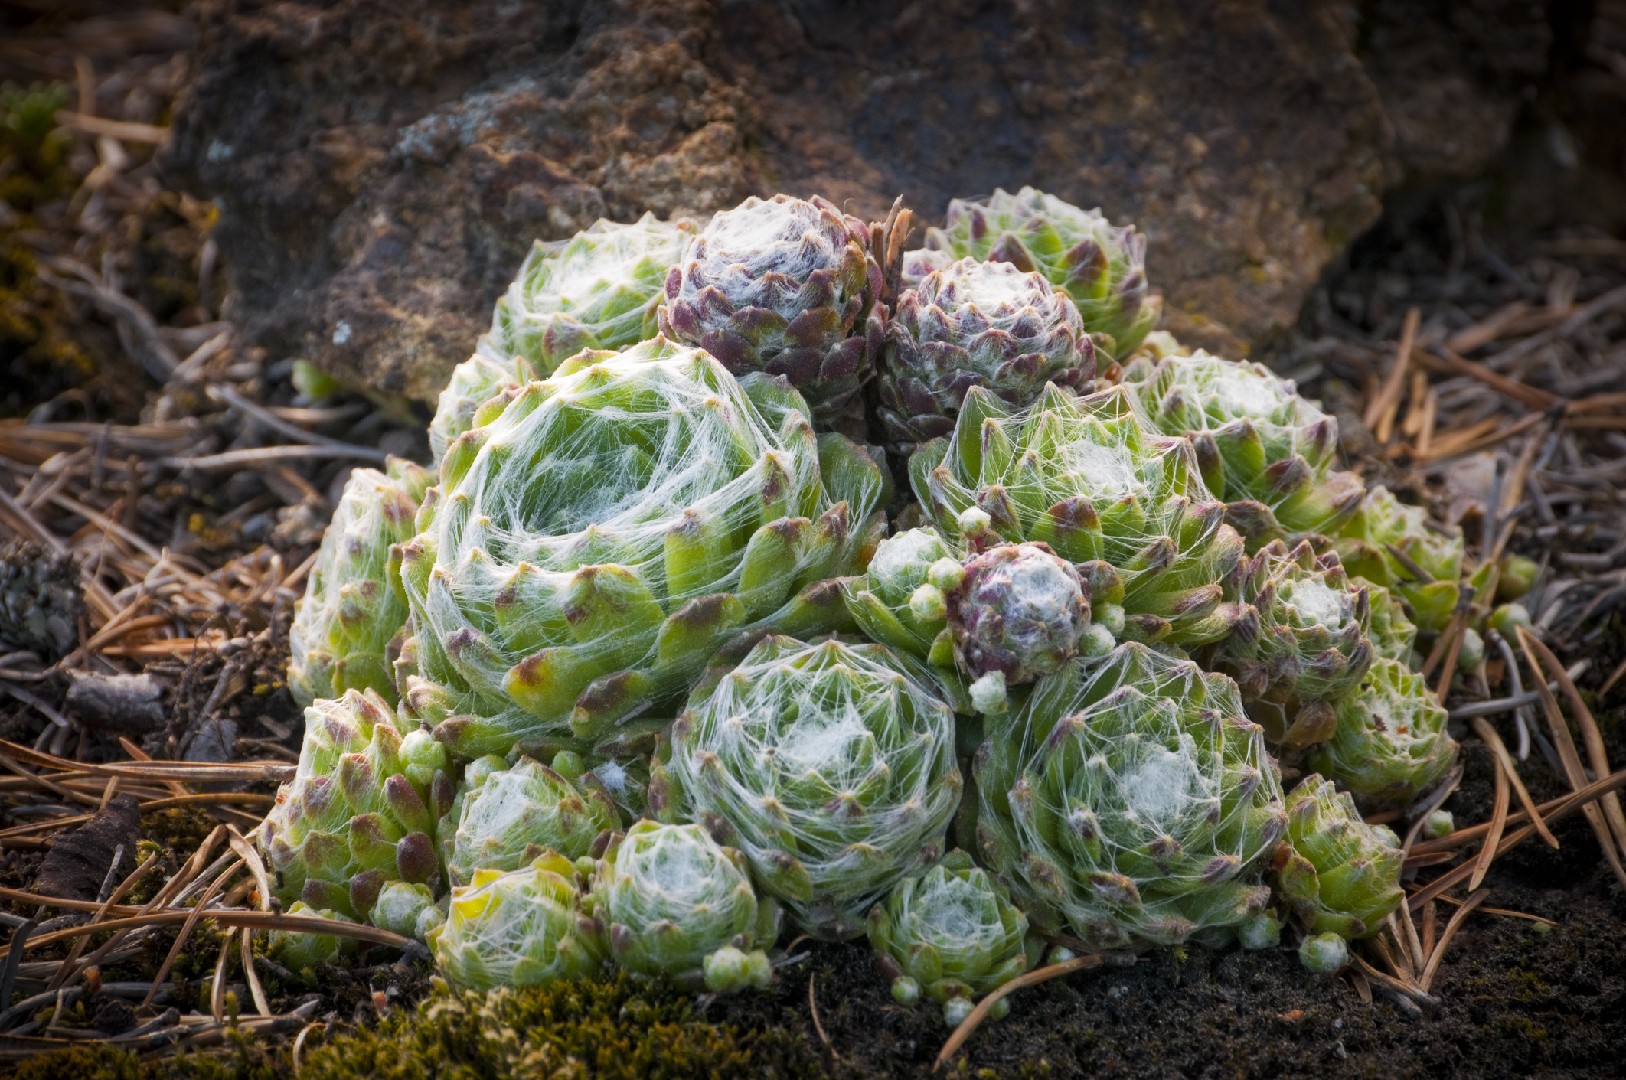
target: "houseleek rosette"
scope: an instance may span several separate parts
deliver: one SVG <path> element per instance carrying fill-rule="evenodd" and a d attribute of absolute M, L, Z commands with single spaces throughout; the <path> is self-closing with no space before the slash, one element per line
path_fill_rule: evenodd
<path fill-rule="evenodd" d="M 406 621 L 407 605 L 399 580 L 400 557 L 397 545 L 413 537 L 416 512 L 432 477 L 427 471 L 403 459 L 390 458 L 384 471 L 361 467 L 351 474 L 323 539 L 289 633 L 290 656 L 288 690 L 302 706 L 352 690 L 372 690 L 393 703 L 396 693 L 387 647 Z"/>
<path fill-rule="evenodd" d="M 769 984 L 772 973 L 766 952 L 778 936 L 780 910 L 771 899 L 759 901 L 750 879 L 746 860 L 739 851 L 719 845 L 700 825 L 640 822 L 612 841 L 598 863 L 591 891 L 597 914 L 606 927 L 612 959 L 636 974 L 669 978 L 679 983 L 720 992 Z"/>
<path fill-rule="evenodd" d="M 549 850 L 571 859 L 588 855 L 599 837 L 621 827 L 620 813 L 610 795 L 590 776 L 574 781 L 530 758 L 522 757 L 511 766 L 500 757 L 488 756 L 476 760 L 465 769 L 464 782 L 440 827 L 449 875 L 455 884 L 469 883 L 477 869 L 515 870 Z"/>
<path fill-rule="evenodd" d="M 1340 527 L 1333 540 L 1347 572 L 1389 589 L 1407 605 L 1416 628 L 1432 635 L 1444 629 L 1458 605 L 1465 547 L 1460 531 L 1435 529 L 1428 523 L 1424 509 L 1402 503 L 1390 492 L 1381 486 L 1371 489 L 1352 517 Z"/>
<path fill-rule="evenodd" d="M 1459 747 L 1446 728 L 1448 714 L 1424 678 L 1398 661 L 1379 658 L 1358 686 L 1336 702 L 1336 726 L 1328 743 L 1313 749 L 1307 764 L 1358 797 L 1377 804 L 1400 805 L 1410 802 L 1433 786 L 1454 765 Z"/>
<path fill-rule="evenodd" d="M 680 696 L 723 640 L 754 627 L 812 633 L 847 623 L 835 578 L 861 570 L 877 542 L 887 482 L 864 450 L 840 436 L 814 437 L 800 398 L 779 379 L 751 375 L 742 386 L 709 354 L 656 339 L 615 354 L 585 352 L 563 364 L 551 379 L 529 385 L 453 444 L 418 519 L 420 534 L 403 548 L 403 577 L 417 638 L 413 653 L 419 673 L 407 677 L 409 703 L 460 756 L 588 746 L 612 732 L 616 723 Z"/>
<path fill-rule="evenodd" d="M 477 870 L 470 884 L 452 888 L 445 921 L 426 935 L 440 973 L 454 984 L 479 989 L 534 986 L 561 979 L 585 976 L 602 970 L 607 954 L 604 929 L 586 902 L 576 865 L 562 856 L 549 853 L 514 871 Z"/>
<path fill-rule="evenodd" d="M 736 208 L 718 213 L 687 245 L 666 278 L 664 299 L 658 311 L 660 331 L 673 340 L 705 348 L 736 375 L 759 371 L 785 376 L 813 407 L 815 420 L 823 426 L 863 429 L 860 390 L 870 376 L 884 330 L 880 267 L 870 252 L 868 227 L 820 197 L 804 200 L 779 194 L 766 201 L 752 196 Z"/>
<path fill-rule="evenodd" d="M 402 881 L 440 888 L 443 874 L 434 838 L 435 824 L 454 795 L 446 749 L 421 728 L 402 735 L 395 712 L 374 692 L 350 690 L 341 699 L 321 699 L 305 710 L 305 732 L 294 780 L 279 787 L 273 808 L 255 834 L 278 898 L 355 918 L 367 916 L 387 882 Z"/>
<path fill-rule="evenodd" d="M 1228 519 L 1254 546 L 1276 538 L 1334 531 L 1354 513 L 1366 490 L 1355 474 L 1334 471 L 1338 445 L 1336 419 L 1299 394 L 1293 381 L 1282 379 L 1261 365 L 1228 360 L 1201 352 L 1138 359 L 1126 368 L 1123 379 L 1157 430 L 1191 439 L 1204 480 L 1214 495 L 1227 503 Z"/>
<path fill-rule="evenodd" d="M 892 994 L 900 1003 L 911 1004 L 922 996 L 942 1006 L 946 1020 L 955 1025 L 971 1010 L 974 998 L 993 990 L 1026 971 L 1037 957 L 1037 939 L 1029 935 L 1027 917 L 1012 903 L 1006 890 L 973 862 L 969 854 L 957 849 L 919 876 L 904 879 L 868 915 L 868 936 L 883 971 L 892 982 Z"/>
<path fill-rule="evenodd" d="M 922 249 L 904 256 L 904 283 L 913 284 L 934 270 L 965 257 L 1012 264 L 1021 270 L 1040 273 L 1070 296 L 1082 315 L 1085 330 L 1104 353 L 1113 358 L 1129 356 L 1158 321 L 1162 304 L 1150 291 L 1144 269 L 1145 238 L 1131 226 L 1115 227 L 1097 210 L 1086 211 L 1028 186 L 1013 194 L 997 189 L 987 201 L 952 200 L 942 227 L 926 231 Z"/>
<path fill-rule="evenodd" d="M 1039 681 L 1020 709 L 989 720 L 974 771 L 979 806 L 978 837 L 985 864 L 1010 886 L 1016 901 L 1039 929 L 1053 933 L 1067 926 L 1091 947 L 1114 948 L 1137 944 L 1222 943 L 1262 913 L 1270 895 L 1255 873 L 1282 835 L 1285 823 L 1279 775 L 1258 725 L 1247 718 L 1234 681 L 1133 641 L 1100 658 L 1076 658 L 1058 672 Z"/>
<path fill-rule="evenodd" d="M 983 386 L 1016 407 L 1032 403 L 1048 381 L 1076 390 L 1086 389 L 1094 373 L 1094 345 L 1084 333 L 1081 318 L 1072 300 L 1039 273 L 1022 271 L 1008 263 L 964 259 L 932 272 L 898 299 L 888 325 L 878 378 L 879 415 L 891 440 L 904 445 L 949 433 L 965 394 L 972 386 Z"/>
<path fill-rule="evenodd" d="M 716 671 L 695 690 L 660 751 L 651 797 L 662 815 L 704 823 L 719 841 L 743 851 L 762 890 L 782 901 L 805 930 L 825 938 L 856 936 L 869 907 L 899 880 L 936 860 L 942 854 L 944 833 L 958 805 L 962 780 L 955 759 L 955 716 L 929 669 L 913 658 L 873 644 L 850 645 L 834 639 L 811 644 L 772 635 L 755 646 L 734 668 Z"/>
<path fill-rule="evenodd" d="M 1366 825 L 1349 794 L 1337 790 L 1332 782 L 1311 773 L 1286 797 L 1287 837 L 1272 859 L 1278 890 L 1308 935 L 1333 933 L 1348 940 L 1376 934 L 1385 918 L 1405 899 L 1399 881 L 1403 854 L 1395 834 L 1385 826 Z"/>
<path fill-rule="evenodd" d="M 1227 589 L 1243 613 L 1234 631 L 1212 648 L 1211 664 L 1236 679 L 1255 719 L 1275 718 L 1266 725 L 1267 735 L 1287 749 L 1296 749 L 1330 738 L 1336 721 L 1334 703 L 1356 687 L 1372 663 L 1375 651 L 1368 637 L 1370 603 L 1367 587 L 1350 583 L 1335 554 L 1303 539 L 1292 547 L 1275 540 L 1239 565 Z"/>
<path fill-rule="evenodd" d="M 585 349 L 615 350 L 653 338 L 658 331 L 656 309 L 662 297 L 665 279 L 696 227 L 688 221 L 664 222 L 647 213 L 635 223 L 621 224 L 601 220 L 564 242 L 537 242 L 494 309 L 491 329 L 479 339 L 474 354 L 455 369 L 439 400 L 428 434 L 434 462 L 438 464 L 452 440 L 472 426 L 475 409 L 499 392 L 551 374 L 562 361 Z"/>
<path fill-rule="evenodd" d="M 1033 407 L 1016 410 L 982 387 L 970 390 L 952 436 L 922 445 L 909 460 L 911 483 L 927 515 L 955 543 L 983 531 L 1007 542 L 1040 541 L 1074 564 L 1101 562 L 1118 572 L 1127 619 L 1123 634 L 1135 639 L 1190 646 L 1218 640 L 1233 627 L 1237 613 L 1223 602 L 1221 582 L 1243 556 L 1242 538 L 1223 521 L 1224 505 L 1212 498 L 1199 475 L 1190 442 L 1151 431 L 1121 386 L 1083 398 L 1049 385 Z"/>
<path fill-rule="evenodd" d="M 562 361 L 585 349 L 615 350 L 653 338 L 658 332 L 657 312 L 667 275 L 696 231 L 694 224 L 684 220 L 666 222 L 648 213 L 634 223 L 614 223 L 602 220 L 562 242 L 537 242 L 504 296 L 498 301 L 483 349 L 499 357 L 523 359 L 541 377 L 552 373 Z"/>

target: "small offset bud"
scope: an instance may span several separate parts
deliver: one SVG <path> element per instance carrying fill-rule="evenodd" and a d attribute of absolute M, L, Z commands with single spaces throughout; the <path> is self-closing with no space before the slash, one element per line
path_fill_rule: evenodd
<path fill-rule="evenodd" d="M 979 507 L 972 506 L 966 509 L 959 514 L 956 520 L 960 532 L 968 538 L 973 539 L 981 538 L 992 531 L 992 521 L 988 513 Z"/>
<path fill-rule="evenodd" d="M 766 955 L 760 951 L 748 954 L 735 946 L 726 946 L 706 956 L 703 961 L 704 983 L 707 989 L 717 993 L 728 992 L 747 985 L 761 986 L 759 968 L 766 963 Z"/>
<path fill-rule="evenodd" d="M 1112 633 L 1106 627 L 1093 622 L 1079 639 L 1079 655 L 1091 658 L 1100 658 L 1110 652 L 1117 644 Z"/>
<path fill-rule="evenodd" d="M 1125 628 L 1126 614 L 1123 606 L 1116 604 L 1105 604 L 1093 609 L 1094 624 L 1104 629 L 1115 639 L 1121 639 Z"/>
<path fill-rule="evenodd" d="M 1261 950 L 1274 948 L 1279 945 L 1282 927 L 1281 921 L 1271 912 L 1267 910 L 1243 922 L 1238 929 L 1238 939 L 1243 948 L 1249 950 Z"/>
<path fill-rule="evenodd" d="M 1467 627 L 1463 631 L 1457 659 L 1458 670 L 1465 674 L 1470 674 L 1477 670 L 1485 660 L 1485 644 L 1481 634 L 1471 627 Z"/>
<path fill-rule="evenodd" d="M 1008 708 L 1008 695 L 1005 675 L 999 671 L 992 671 L 973 681 L 968 689 L 973 705 L 978 712 L 987 715 L 1002 713 Z"/>
<path fill-rule="evenodd" d="M 920 586 L 910 595 L 909 608 L 916 619 L 923 623 L 940 621 L 946 619 L 947 611 L 943 590 L 935 584 L 928 583 Z"/>
<path fill-rule="evenodd" d="M 958 1027 L 971 1013 L 974 1009 L 974 1003 L 966 997 L 952 997 L 943 1003 L 943 1012 L 945 1023 L 951 1027 Z"/>
<path fill-rule="evenodd" d="M 1443 809 L 1430 812 L 1424 820 L 1422 832 L 1427 839 L 1442 839 L 1452 834 L 1455 830 L 1454 817 L 1451 812 Z"/>
<path fill-rule="evenodd" d="M 1522 603 L 1505 603 L 1495 608 L 1490 614 L 1487 620 L 1487 628 L 1495 631 L 1508 641 L 1513 642 L 1517 640 L 1517 628 L 1530 629 L 1533 625 L 1531 616 L 1527 608 Z"/>
<path fill-rule="evenodd" d="M 928 581 L 941 590 L 946 591 L 958 588 L 964 580 L 964 564 L 957 559 L 943 558 L 932 563 L 928 570 Z"/>
<path fill-rule="evenodd" d="M 1509 602 L 1517 600 L 1529 593 L 1540 573 L 1540 564 L 1524 555 L 1510 553 L 1504 555 L 1499 563 L 1496 596 L 1497 601 Z"/>
<path fill-rule="evenodd" d="M 1311 973 L 1321 975 L 1332 975 L 1342 970 L 1347 965 L 1349 957 L 1347 941 L 1335 933 L 1306 935 L 1300 946 L 1298 954 L 1302 966 Z"/>
<path fill-rule="evenodd" d="M 370 917 L 375 926 L 405 936 L 417 936 L 420 921 L 425 912 L 434 909 L 434 895 L 428 887 L 420 884 L 400 882 L 390 882 L 381 889 Z"/>
<path fill-rule="evenodd" d="M 919 982 L 914 978 L 907 976 L 901 976 L 893 980 L 891 987 L 891 994 L 894 1000 L 905 1006 L 912 1006 L 918 1003 L 922 996 Z"/>
<path fill-rule="evenodd" d="M 991 1020 L 996 1021 L 1002 1020 L 1008 1016 L 1011 1009 L 1010 998 L 1006 996 L 998 999 L 990 1006 L 988 1015 Z"/>

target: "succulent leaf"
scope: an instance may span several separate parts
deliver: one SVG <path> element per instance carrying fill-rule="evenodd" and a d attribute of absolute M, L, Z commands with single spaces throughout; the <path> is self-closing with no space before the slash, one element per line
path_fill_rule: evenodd
<path fill-rule="evenodd" d="M 1126 368 L 1122 379 L 1158 431 L 1191 439 L 1206 485 L 1228 508 L 1228 519 L 1254 547 L 1274 539 L 1333 531 L 1354 514 L 1366 490 L 1355 474 L 1333 471 L 1338 446 L 1336 420 L 1298 392 L 1294 383 L 1257 364 L 1231 361 L 1199 351 L 1138 359 Z"/>
<path fill-rule="evenodd" d="M 433 477 L 425 469 L 399 458 L 390 458 L 385 472 L 363 467 L 352 472 L 326 532 L 290 630 L 289 690 L 299 704 L 308 705 L 320 698 L 335 698 L 352 689 L 374 691 L 393 704 L 397 690 L 388 653 L 390 642 L 407 621 L 407 604 L 399 578 L 400 556 L 397 546 L 414 536 L 416 512 Z"/>
<path fill-rule="evenodd" d="M 734 668 L 716 672 L 696 689 L 661 750 L 651 797 L 662 813 L 705 822 L 719 841 L 743 851 L 762 891 L 783 901 L 803 928 L 820 937 L 843 938 L 862 933 L 864 913 L 897 881 L 938 859 L 963 783 L 955 759 L 955 716 L 929 670 L 917 660 L 877 645 L 849 645 L 833 639 L 811 644 L 772 635 L 759 643 Z"/>
<path fill-rule="evenodd" d="M 1091 947 L 1225 941 L 1263 910 L 1270 896 L 1255 872 L 1286 829 L 1279 775 L 1258 726 L 1246 717 L 1236 685 L 1226 676 L 1206 673 L 1193 664 L 1130 641 L 1102 658 L 1077 658 L 1037 683 L 1023 705 L 1005 716 L 990 718 L 974 772 L 979 799 L 978 838 L 985 863 L 1001 878 L 1037 927 L 1051 933 L 1067 925 Z"/>
<path fill-rule="evenodd" d="M 1051 385 L 1031 408 L 1016 411 L 985 389 L 970 390 L 952 436 L 922 445 L 910 459 L 911 484 L 926 513 L 953 543 L 966 539 L 1016 542 L 1040 541 L 1073 564 L 1102 563 L 1091 575 L 1111 568 L 1121 583 L 1126 637 L 1191 646 L 1220 639 L 1235 625 L 1236 612 L 1222 602 L 1221 582 L 1243 557 L 1243 540 L 1223 519 L 1225 506 L 1212 498 L 1203 483 L 1189 442 L 1152 432 L 1122 386 L 1081 398 Z M 1092 604 L 1101 597 L 1092 583 Z"/>
<path fill-rule="evenodd" d="M 401 735 L 396 714 L 375 692 L 349 690 L 339 699 L 321 699 L 305 710 L 306 730 L 294 779 L 278 789 L 275 804 L 256 834 L 279 899 L 288 904 L 301 899 L 310 907 L 335 910 L 350 918 L 366 917 L 387 882 L 404 881 L 438 888 L 444 875 L 433 838 L 434 824 L 453 796 L 446 751 L 422 729 Z"/>
<path fill-rule="evenodd" d="M 1428 524 L 1424 509 L 1403 504 L 1383 486 L 1373 487 L 1350 519 L 1340 527 L 1334 539 L 1337 551 L 1348 573 L 1390 589 L 1405 603 L 1418 630 L 1432 635 L 1443 630 L 1456 609 L 1463 570 L 1464 545 L 1460 530 L 1439 531 Z"/>
<path fill-rule="evenodd" d="M 658 330 L 656 315 L 668 273 L 698 229 L 686 220 L 666 222 L 648 213 L 635 222 L 623 224 L 600 220 L 564 242 L 537 242 L 494 312 L 492 325 L 481 348 L 498 358 L 521 358 L 542 378 L 552 373 L 562 361 L 584 350 L 615 350 L 654 338 Z"/>
<path fill-rule="evenodd" d="M 576 867 L 565 857 L 549 854 L 515 871 L 477 870 L 470 884 L 452 888 L 446 921 L 427 935 L 440 972 L 452 983 L 478 989 L 531 986 L 600 971 L 608 952 L 602 924 L 590 913 L 579 884 Z"/>
<path fill-rule="evenodd" d="M 318 964 L 333 963 L 343 956 L 355 951 L 355 940 L 346 936 L 305 931 L 271 930 L 267 939 L 267 951 L 290 971 L 299 972 L 315 968 Z M 286 909 L 286 915 L 327 919 L 337 923 L 351 923 L 355 921 L 336 911 L 313 908 L 299 900 Z"/>
<path fill-rule="evenodd" d="M 1367 635 L 1370 616 L 1368 587 L 1350 583 L 1335 554 L 1302 539 L 1291 548 L 1277 539 L 1240 564 L 1227 585 L 1227 599 L 1240 607 L 1242 616 L 1235 631 L 1213 647 L 1210 664 L 1236 679 L 1253 716 L 1265 726 L 1268 737 L 1291 750 L 1330 738 L 1335 715 L 1329 702 L 1342 698 L 1357 686 L 1372 662 L 1375 651 Z M 1274 717 L 1280 715 L 1284 722 L 1280 730 L 1272 730 Z"/>
<path fill-rule="evenodd" d="M 959 566 L 961 555 L 935 528 L 927 527 L 906 530 L 880 541 L 864 574 L 846 580 L 842 598 L 859 628 L 872 640 L 942 666 L 952 662 L 944 588 L 930 578 L 933 565 L 943 560 Z"/>
<path fill-rule="evenodd" d="M 609 793 L 589 775 L 574 781 L 528 757 L 521 757 L 510 767 L 500 758 L 486 757 L 471 765 L 450 812 L 440 822 L 448 872 L 454 884 L 467 884 L 477 869 L 516 870 L 548 850 L 573 859 L 589 854 L 597 838 L 622 826 L 619 812 Z"/>

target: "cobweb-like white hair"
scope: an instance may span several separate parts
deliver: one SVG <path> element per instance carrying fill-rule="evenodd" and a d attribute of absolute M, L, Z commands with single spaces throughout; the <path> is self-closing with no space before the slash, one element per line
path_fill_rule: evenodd
<path fill-rule="evenodd" d="M 500 411 L 457 439 L 419 518 L 420 535 L 405 548 L 403 577 L 412 611 L 420 672 L 439 691 L 407 694 L 410 705 L 432 723 L 459 718 L 444 734 L 467 756 L 603 737 L 613 723 L 681 691 L 724 637 L 762 622 L 811 616 L 800 592 L 862 565 L 874 543 L 872 515 L 884 486 L 879 469 L 848 442 L 814 439 L 800 399 L 780 382 L 753 375 L 749 393 L 707 353 L 656 339 L 616 354 L 585 353 L 562 365 L 556 376 L 489 404 Z M 828 461 L 844 500 L 833 504 L 821 477 L 821 452 Z"/>
<path fill-rule="evenodd" d="M 1259 727 L 1247 719 L 1234 682 L 1137 643 L 1125 643 L 1102 659 L 1079 658 L 1039 682 L 1024 707 L 991 723 L 976 765 L 979 840 L 988 863 L 1007 881 L 1035 923 L 1052 931 L 1064 922 L 1089 944 L 1101 947 L 1222 940 L 1262 910 L 1270 894 L 1253 872 L 1286 828 L 1280 781 Z"/>
<path fill-rule="evenodd" d="M 848 645 L 833 639 L 814 644 L 770 636 L 713 685 L 700 687 L 673 728 L 665 770 L 683 812 L 707 823 L 720 840 L 744 852 L 762 889 L 784 901 L 803 927 L 822 937 L 849 937 L 861 931 L 863 914 L 893 883 L 935 860 L 941 852 L 944 832 L 958 804 L 962 781 L 954 757 L 955 719 L 925 666 L 879 645 Z"/>

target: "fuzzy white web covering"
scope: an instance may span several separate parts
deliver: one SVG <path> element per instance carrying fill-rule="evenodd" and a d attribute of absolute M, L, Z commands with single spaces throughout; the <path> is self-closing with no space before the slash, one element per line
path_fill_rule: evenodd
<path fill-rule="evenodd" d="M 957 804 L 960 780 L 954 756 L 954 715 L 923 666 L 880 646 L 849 646 L 833 640 L 807 645 L 784 638 L 769 638 L 685 714 L 674 736 L 670 767 L 695 814 L 722 819 L 731 827 L 729 841 L 745 853 L 764 889 L 784 899 L 810 931 L 837 937 L 856 932 L 866 911 L 891 885 L 931 860 Z M 786 877 L 779 865 L 788 856 L 806 873 Z"/>
<path fill-rule="evenodd" d="M 722 594 L 740 599 L 746 619 L 764 618 L 789 601 L 803 561 L 819 554 L 810 544 L 789 551 L 768 580 L 741 581 L 742 560 L 749 544 L 770 537 L 765 527 L 802 518 L 794 537 L 814 533 L 809 523 L 831 507 L 820 481 L 817 446 L 805 416 L 786 410 L 775 429 L 731 376 L 708 354 L 655 339 L 608 357 L 593 353 L 566 364 L 548 381 L 531 383 L 492 422 L 469 433 L 468 460 L 448 461 L 420 524 L 428 529 L 416 543 L 435 560 L 426 582 L 415 587 L 411 567 L 405 575 L 427 674 L 452 668 L 478 698 L 468 708 L 499 723 L 515 737 L 567 728 L 570 711 L 526 716 L 509 695 L 515 664 L 547 650 L 570 671 L 603 675 L 633 666 L 659 667 L 659 622 L 693 598 Z"/>
<path fill-rule="evenodd" d="M 758 307 L 785 313 L 794 312 L 800 287 L 814 271 L 840 267 L 849 244 L 855 243 L 841 217 L 825 204 L 780 195 L 766 201 L 752 196 L 733 209 L 718 213 L 684 251 L 684 264 L 701 264 L 702 276 L 692 280 L 685 274 L 685 286 L 701 284 L 718 288 L 735 308 Z"/>
<path fill-rule="evenodd" d="M 1190 441 L 1155 433 L 1123 386 L 1081 397 L 1050 387 L 1032 407 L 988 417 L 964 412 L 947 444 L 931 443 L 919 452 L 925 462 L 941 460 L 941 467 L 928 471 L 910 464 L 917 494 L 951 536 L 958 531 L 955 521 L 945 519 L 979 505 L 993 516 L 993 528 L 1010 541 L 1045 538 L 1070 562 L 1101 557 L 1121 571 L 1132 600 L 1142 568 L 1138 561 L 1150 542 L 1162 536 L 1176 540 L 1174 565 L 1155 567 L 1155 573 L 1178 572 L 1209 556 L 1211 542 L 1225 525 L 1213 514 L 1201 528 L 1193 527 L 1189 512 L 1195 504 L 1213 502 L 1197 468 Z M 1080 496 L 1091 504 L 1100 522 L 1100 552 L 1082 553 L 1041 534 L 1041 524 L 1052 507 Z M 1001 506 L 1017 518 L 1014 526 L 1002 519 Z"/>
<path fill-rule="evenodd" d="M 653 973 L 672 974 L 699 968 L 705 957 L 754 927 L 758 904 L 748 876 L 698 824 L 643 825 L 634 828 L 604 861 L 594 893 L 604 902 L 607 920 L 632 932 L 632 943 L 621 959 Z"/>
<path fill-rule="evenodd" d="M 1127 643 L 1101 660 L 1077 659 L 1060 674 L 1043 679 L 1019 714 L 989 737 L 1013 743 L 992 748 L 1001 761 L 991 770 L 979 768 L 982 804 L 981 820 L 1005 838 L 994 846 L 1031 902 L 1057 911 L 1088 941 L 1148 940 L 1173 943 L 1217 926 L 1236 925 L 1265 894 L 1248 883 L 1247 873 L 1274 845 L 1285 825 L 1279 780 L 1266 751 L 1262 731 L 1247 719 L 1233 681 L 1136 643 Z"/>

